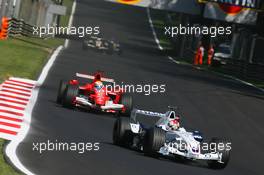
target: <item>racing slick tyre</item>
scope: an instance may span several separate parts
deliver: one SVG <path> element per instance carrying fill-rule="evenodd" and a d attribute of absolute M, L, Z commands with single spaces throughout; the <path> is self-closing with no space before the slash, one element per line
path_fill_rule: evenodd
<path fill-rule="evenodd" d="M 230 142 L 224 139 L 214 138 L 212 138 L 210 142 L 210 149 L 215 149 L 213 150 L 222 154 L 221 161 L 219 161 L 211 160 L 207 161 L 209 168 L 216 169 L 222 169 L 226 167 L 229 161 L 230 157 L 230 150 L 232 149 L 228 149 L 227 146 Z M 219 148 L 221 144 L 221 149 L 219 149 Z"/>
<path fill-rule="evenodd" d="M 125 109 L 122 113 L 122 114 L 126 116 L 130 116 L 130 114 L 133 109 L 133 100 L 132 96 L 131 96 L 127 94 L 123 94 L 121 97 L 120 104 L 123 104 Z"/>
<path fill-rule="evenodd" d="M 78 86 L 70 85 L 68 85 L 66 89 L 63 97 L 62 102 L 63 107 L 69 108 L 73 108 L 74 107 L 73 104 L 73 100 L 76 99 L 74 98 L 78 96 L 79 90 Z"/>
<path fill-rule="evenodd" d="M 62 99 L 64 94 L 67 87 L 67 83 L 68 84 L 66 81 L 60 80 L 58 91 L 57 96 L 57 100 L 55 101 L 59 104 L 63 103 L 62 102 Z"/>
<path fill-rule="evenodd" d="M 114 125 L 113 132 L 113 143 L 116 145 L 123 146 L 125 147 L 129 145 L 131 139 L 129 133 L 131 129 L 130 126 L 130 120 L 129 118 L 121 117 L 117 119 Z"/>
<path fill-rule="evenodd" d="M 165 138 L 166 132 L 160 128 L 155 127 L 148 130 L 147 131 L 143 148 L 144 153 L 149 156 L 156 157 L 158 156 L 158 152 L 162 146 L 163 146 L 165 142 Z"/>

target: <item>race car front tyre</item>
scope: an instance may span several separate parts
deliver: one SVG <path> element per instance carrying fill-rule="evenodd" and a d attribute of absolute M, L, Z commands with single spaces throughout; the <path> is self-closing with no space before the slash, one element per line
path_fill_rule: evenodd
<path fill-rule="evenodd" d="M 132 96 L 131 96 L 127 94 L 123 94 L 121 97 L 120 104 L 123 104 L 125 109 L 123 112 L 124 115 L 126 116 L 130 116 L 130 114 L 133 109 L 133 100 Z"/>
<path fill-rule="evenodd" d="M 59 104 L 63 103 L 62 102 L 62 99 L 64 94 L 67 87 L 67 83 L 68 84 L 66 81 L 60 80 L 58 91 L 57 96 L 57 100 L 55 101 Z"/>
<path fill-rule="evenodd" d="M 62 101 L 62 105 L 67 108 L 73 108 L 73 103 L 76 97 L 78 96 L 79 90 L 78 86 L 70 85 L 68 85 L 65 91 Z"/>
<path fill-rule="evenodd" d="M 163 145 L 164 147 L 165 139 L 166 132 L 160 128 L 155 127 L 148 130 L 147 131 L 145 138 L 145 140 L 143 148 L 144 153 L 147 155 L 155 157 L 158 156 L 158 152 Z"/>
<path fill-rule="evenodd" d="M 117 119 L 114 125 L 113 132 L 113 143 L 120 146 L 128 146 L 131 139 L 129 133 L 131 129 L 130 126 L 130 120 L 129 118 L 121 117 Z"/>
<path fill-rule="evenodd" d="M 230 155 L 231 147 L 229 147 L 227 146 L 231 143 L 225 139 L 213 138 L 212 138 L 210 142 L 210 149 L 214 150 L 213 151 L 213 152 L 217 152 L 221 154 L 221 160 L 219 161 L 213 161 L 211 160 L 207 162 L 209 167 L 209 168 L 216 169 L 222 169 L 226 167 L 229 161 L 230 157 Z"/>

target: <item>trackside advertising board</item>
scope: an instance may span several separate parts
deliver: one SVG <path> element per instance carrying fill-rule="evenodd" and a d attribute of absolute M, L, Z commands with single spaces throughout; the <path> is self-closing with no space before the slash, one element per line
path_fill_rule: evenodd
<path fill-rule="evenodd" d="M 258 13 L 257 9 L 261 9 L 260 2 L 261 1 L 253 0 L 208 0 L 202 2 L 206 2 L 204 13 L 204 17 L 214 19 L 230 22 L 242 24 L 248 24 L 252 25 L 256 24 Z"/>
<path fill-rule="evenodd" d="M 201 9 L 199 3 L 197 3 L 197 0 L 105 0 L 108 1 L 125 4 L 130 5 L 134 5 L 144 7 L 148 7 L 156 9 L 167 10 L 179 12 L 189 14 L 201 14 Z"/>

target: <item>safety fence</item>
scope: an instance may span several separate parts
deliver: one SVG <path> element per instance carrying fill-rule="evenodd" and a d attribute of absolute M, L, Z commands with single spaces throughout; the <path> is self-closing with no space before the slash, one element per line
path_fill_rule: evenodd
<path fill-rule="evenodd" d="M 212 70 L 216 70 L 245 80 L 260 82 L 264 82 L 264 57 L 262 53 L 264 41 L 264 38 L 256 36 L 252 36 L 251 35 L 252 39 L 250 43 L 254 43 L 248 45 L 249 49 L 248 53 L 245 52 L 245 55 L 243 59 L 241 59 L 241 56 L 237 57 L 234 57 L 230 59 L 226 60 L 226 64 L 219 67 L 211 67 Z M 176 38 L 172 38 L 171 41 L 174 46 L 175 54 L 178 58 L 190 63 L 193 63 L 197 49 L 199 41 L 201 40 L 201 37 L 193 35 L 188 35 L 190 36 L 185 36 Z M 171 25 L 176 22 L 175 20 L 179 20 L 180 19 L 172 18 L 169 14 L 166 21 L 165 20 L 166 25 Z M 218 45 L 222 43 L 226 42 L 227 38 L 220 37 L 216 39 Z M 186 18 L 183 18 L 179 23 L 184 23 Z M 205 51 L 205 58 L 207 57 L 207 53 Z M 188 15 L 181 15 L 184 16 L 188 18 Z M 239 51 L 241 53 L 241 47 Z M 230 38 L 229 38 L 227 39 L 232 40 Z"/>
<path fill-rule="evenodd" d="M 241 60 L 231 60 L 227 61 L 227 64 L 221 66 L 221 68 L 213 68 L 216 69 L 222 69 L 219 71 L 221 71 L 227 74 L 234 75 L 234 76 L 242 79 L 254 81 L 259 82 L 264 82 L 264 65 L 259 64 L 249 63 L 245 61 Z"/>
<path fill-rule="evenodd" d="M 12 37 L 19 36 L 35 37 L 37 36 L 34 36 L 34 26 L 31 25 L 27 23 L 22 19 L 11 18 L 3 17 L 2 19 L 2 23 L 0 31 L 0 40 L 4 40 L 8 38 L 10 36 L 14 36 Z M 42 37 L 45 38 L 49 36 L 47 36 Z"/>
<path fill-rule="evenodd" d="M 8 34 L 11 36 L 15 36 L 19 35 L 26 36 L 33 36 L 33 26 L 30 25 L 26 23 L 22 20 L 20 20 L 12 18 L 10 21 L 10 29 Z"/>

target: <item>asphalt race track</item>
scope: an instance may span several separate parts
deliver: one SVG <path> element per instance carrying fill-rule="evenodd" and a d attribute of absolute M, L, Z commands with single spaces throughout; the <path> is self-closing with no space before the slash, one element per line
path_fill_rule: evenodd
<path fill-rule="evenodd" d="M 264 138 L 264 101 L 263 95 L 256 90 L 233 80 L 221 77 L 191 68 L 174 64 L 162 53 L 158 49 L 153 37 L 147 16 L 146 9 L 109 3 L 101 0 L 78 0 L 74 20 L 74 26 L 100 26 L 103 36 L 110 39 L 114 38 L 120 41 L 125 53 L 121 56 L 111 56 L 82 50 L 82 43 L 75 40 L 71 41 L 69 47 L 61 52 L 40 91 L 39 97 L 33 112 L 31 128 L 26 138 L 17 149 L 18 157 L 25 166 L 35 174 L 60 175 L 71 175 L 75 174 L 82 175 L 103 175 L 108 174 L 119 175 L 154 175 L 159 174 L 216 175 L 220 174 L 229 175 L 249 175 L 263 174 L 264 151 L 263 153 L 264 142 L 262 138 Z M 166 110 L 168 105 L 178 105 L 181 109 L 183 116 L 182 120 L 186 128 L 191 128 L 201 130 L 209 138 L 213 136 L 220 136 L 230 138 L 232 142 L 232 153 L 230 162 L 225 170 L 209 170 L 204 162 L 192 163 L 183 163 L 171 160 L 146 157 L 141 153 L 112 145 L 112 130 L 115 119 L 112 115 L 93 114 L 74 110 L 65 109 L 55 103 L 57 92 L 57 87 L 60 79 L 71 79 L 76 72 L 84 72 L 91 73 L 97 70 L 102 70 L 106 71 L 106 76 L 130 84 L 166 84 L 166 93 L 147 96 L 140 94 L 132 94 L 137 108 L 162 112 Z M 100 142 L 100 151 L 81 154 L 74 152 L 45 152 L 41 154 L 33 150 L 32 142 L 47 142 L 47 140 L 65 142 Z"/>

